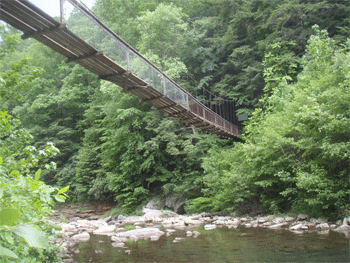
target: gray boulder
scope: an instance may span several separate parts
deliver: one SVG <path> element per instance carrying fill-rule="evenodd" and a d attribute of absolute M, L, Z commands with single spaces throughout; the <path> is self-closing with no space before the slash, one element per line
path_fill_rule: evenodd
<path fill-rule="evenodd" d="M 83 232 L 83 233 L 72 236 L 71 239 L 74 242 L 84 242 L 89 241 L 90 237 L 89 233 L 85 232 Z"/>
<path fill-rule="evenodd" d="M 171 209 L 178 214 L 184 214 L 185 212 L 184 207 L 186 198 L 182 196 L 173 195 L 169 195 L 171 196 L 166 197 L 165 202 L 165 206 Z"/>
<path fill-rule="evenodd" d="M 135 237 L 138 239 L 150 239 L 155 236 L 161 236 L 165 234 L 165 233 L 157 228 L 144 228 L 140 229 L 136 229 L 124 232 L 118 233 L 117 232 L 116 237 L 122 238 L 135 239 Z"/>
<path fill-rule="evenodd" d="M 161 210 L 165 208 L 165 201 L 160 199 L 160 198 L 155 197 L 153 198 L 148 202 L 144 208 L 159 210 Z"/>

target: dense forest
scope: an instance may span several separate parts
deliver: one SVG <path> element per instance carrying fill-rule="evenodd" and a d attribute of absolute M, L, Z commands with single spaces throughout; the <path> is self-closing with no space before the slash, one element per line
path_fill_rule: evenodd
<path fill-rule="evenodd" d="M 63 201 L 67 192 L 70 202 L 90 202 L 115 201 L 122 212 L 126 214 L 137 210 L 153 197 L 177 196 L 186 199 L 185 212 L 192 213 L 206 211 L 234 211 L 241 214 L 303 212 L 316 216 L 336 218 L 349 214 L 350 139 L 350 5 L 348 0 L 219 0 L 147 0 L 97 0 L 92 10 L 105 24 L 187 90 L 201 99 L 205 99 L 204 89 L 219 98 L 236 101 L 237 114 L 246 113 L 250 119 L 242 124 L 243 135 L 235 140 L 228 140 L 187 127 L 153 108 L 132 95 L 121 92 L 121 88 L 103 80 L 80 66 L 65 62 L 65 58 L 33 39 L 21 40 L 16 30 L 4 25 L 0 27 L 0 187 L 1 205 L 13 210 L 15 224 L 18 203 L 31 201 L 33 208 L 23 206 L 19 209 L 27 209 L 25 221 L 38 221 L 46 214 L 54 200 Z M 69 28 L 83 38 L 95 37 L 84 24 L 86 17 L 75 11 L 68 17 Z M 15 185 L 20 185 L 35 197 L 19 197 Z M 37 186 L 44 189 L 40 195 L 36 192 Z"/>

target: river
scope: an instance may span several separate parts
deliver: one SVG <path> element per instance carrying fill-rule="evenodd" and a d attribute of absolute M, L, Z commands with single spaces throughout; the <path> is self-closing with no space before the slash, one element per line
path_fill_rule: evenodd
<path fill-rule="evenodd" d="M 112 247 L 110 237 L 92 235 L 90 241 L 77 244 L 74 248 L 80 252 L 74 255 L 74 261 L 81 263 L 90 262 L 107 263 L 118 262 L 227 262 L 350 262 L 350 258 L 349 239 L 344 234 L 331 231 L 325 233 L 316 231 L 297 234 L 287 230 L 274 230 L 263 228 L 252 228 L 238 227 L 237 229 L 224 227 L 208 231 L 202 228 L 197 229 L 201 234 L 198 238 L 186 237 L 186 231 L 178 231 L 172 236 L 167 237 L 164 235 L 157 241 L 144 240 L 134 241 L 129 241 L 126 243 L 127 249 L 121 249 Z M 178 243 L 173 243 L 174 237 L 183 237 Z M 130 249 L 130 254 L 124 252 Z"/>

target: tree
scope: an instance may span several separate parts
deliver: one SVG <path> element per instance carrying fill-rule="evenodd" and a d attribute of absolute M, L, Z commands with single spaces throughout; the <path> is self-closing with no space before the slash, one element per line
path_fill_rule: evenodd
<path fill-rule="evenodd" d="M 23 89 L 27 84 L 23 77 L 29 82 L 37 74 L 31 70 L 25 71 L 23 66 L 17 66 L 22 63 L 14 63 L 10 72 L 5 72 L 0 75 L 1 93 L 0 102 L 2 106 L 0 110 L 0 257 L 1 261 L 12 262 L 40 262 L 44 261 L 57 262 L 61 261 L 57 246 L 49 244 L 47 236 L 54 225 L 45 218 L 52 213 L 51 207 L 55 204 L 55 200 L 61 202 L 66 198 L 65 193 L 69 187 L 60 190 L 46 185 L 40 180 L 41 172 L 38 168 L 40 159 L 45 159 L 50 155 L 55 155 L 60 151 L 50 142 L 41 151 L 32 146 L 30 141 L 32 137 L 27 130 L 20 128 L 20 120 L 7 113 L 6 106 L 23 98 Z M 2 55 L 0 61 L 12 52 L 15 45 L 19 36 L 7 35 L 2 39 L 7 45 L 2 45 Z M 47 163 L 42 168 L 49 169 L 55 167 L 55 163 Z"/>
<path fill-rule="evenodd" d="M 212 72 L 203 77 L 213 93 L 232 99 L 237 100 L 238 112 L 252 113 L 259 103 L 259 99 L 263 96 L 264 79 L 262 62 L 267 49 L 271 44 L 280 43 L 296 43 L 289 46 L 287 51 L 292 55 L 292 60 L 300 58 L 304 52 L 307 41 L 312 32 L 311 27 L 317 22 L 321 28 L 328 30 L 331 37 L 343 42 L 349 35 L 346 30 L 349 26 L 348 12 L 349 6 L 346 1 L 303 1 L 297 0 L 287 1 L 254 0 L 246 1 L 217 1 L 216 5 L 220 12 L 215 18 L 216 32 L 208 39 L 217 57 L 218 70 Z M 338 11 L 339 16 L 334 14 Z"/>
<path fill-rule="evenodd" d="M 281 78 L 277 70 L 275 79 L 270 76 L 266 81 L 271 84 L 272 93 L 264 102 L 264 110 L 257 109 L 246 128 L 245 143 L 236 145 L 233 149 L 221 152 L 225 157 L 221 162 L 214 164 L 217 153 L 206 159 L 204 163 L 206 174 L 204 181 L 208 187 L 202 192 L 206 195 L 200 199 L 195 199 L 193 205 L 198 208 L 202 206 L 213 209 L 236 208 L 253 197 L 262 205 L 264 210 L 272 212 L 287 211 L 306 212 L 314 216 L 320 216 L 339 217 L 348 208 L 349 191 L 348 187 L 349 177 L 349 139 L 350 133 L 348 128 L 350 123 L 349 87 L 350 58 L 349 39 L 343 48 L 337 48 L 334 41 L 328 37 L 326 31 L 322 31 L 315 27 L 317 35 L 310 37 L 305 55 L 302 61 L 302 72 L 298 75 L 296 83 L 288 83 L 288 78 Z M 279 78 L 279 82 L 274 81 Z"/>

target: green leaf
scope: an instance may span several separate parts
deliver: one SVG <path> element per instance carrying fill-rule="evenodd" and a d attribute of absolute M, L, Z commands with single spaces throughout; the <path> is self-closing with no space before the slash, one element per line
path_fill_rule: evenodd
<path fill-rule="evenodd" d="M 14 244 L 14 240 L 11 232 L 5 232 L 4 235 L 5 240 L 10 244 L 12 245 Z"/>
<path fill-rule="evenodd" d="M 46 221 L 47 225 L 48 225 L 56 230 L 62 230 L 62 227 L 59 225 L 58 225 L 51 221 Z"/>
<path fill-rule="evenodd" d="M 38 181 L 40 179 L 41 175 L 41 169 L 37 169 L 39 170 L 35 173 L 35 179 L 34 180 Z"/>
<path fill-rule="evenodd" d="M 14 171 L 11 171 L 10 176 L 14 177 L 18 179 L 20 177 L 20 173 L 16 170 L 12 170 Z"/>
<path fill-rule="evenodd" d="M 69 186 L 67 186 L 65 187 L 60 190 L 59 190 L 58 194 L 61 194 L 66 192 L 69 188 Z"/>
<path fill-rule="evenodd" d="M 18 209 L 12 208 L 2 208 L 4 209 L 0 210 L 0 225 L 6 225 L 10 226 L 14 224 L 19 218 L 20 217 L 20 213 Z"/>
<path fill-rule="evenodd" d="M 13 258 L 18 259 L 18 257 L 15 253 L 8 249 L 4 247 L 0 246 L 0 256 L 3 256 Z"/>
<path fill-rule="evenodd" d="M 47 249 L 48 245 L 49 244 L 44 232 L 43 232 L 32 226 L 28 225 L 22 225 L 24 226 L 20 226 L 14 230 L 14 234 L 15 233 L 19 236 L 23 237 L 30 247 L 33 247 Z"/>
<path fill-rule="evenodd" d="M 56 195 L 54 196 L 56 200 L 56 201 L 60 202 L 64 202 L 66 198 L 64 196 L 60 195 Z"/>

